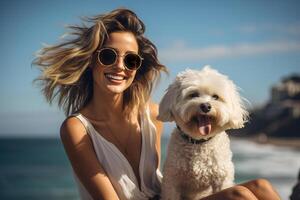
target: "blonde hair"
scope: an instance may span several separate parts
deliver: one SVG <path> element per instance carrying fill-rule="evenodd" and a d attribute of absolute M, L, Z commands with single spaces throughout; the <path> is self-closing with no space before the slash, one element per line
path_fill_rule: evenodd
<path fill-rule="evenodd" d="M 137 41 L 139 48 L 139 53 L 144 59 L 142 65 L 138 70 L 132 84 L 124 93 L 123 110 L 128 115 L 135 107 L 139 110 L 143 109 L 145 105 L 149 100 L 153 86 L 159 78 L 161 71 L 167 72 L 166 67 L 159 62 L 157 56 L 157 50 L 154 44 L 144 36 L 145 27 L 142 21 L 137 17 L 135 13 L 127 9 L 116 9 L 109 13 L 83 19 L 88 23 L 92 24 L 89 28 L 85 23 L 81 26 L 68 26 L 73 31 L 68 35 L 72 36 L 69 40 L 65 41 L 60 44 L 42 48 L 32 64 L 38 65 L 41 69 L 42 74 L 35 80 L 41 83 L 42 91 L 50 105 L 57 96 L 58 98 L 58 106 L 63 108 L 66 115 L 76 112 L 87 104 L 91 99 L 93 95 L 93 80 L 90 66 L 94 68 L 96 60 L 96 55 L 95 51 L 104 44 L 110 33 L 115 32 L 129 32 L 133 33 Z"/>

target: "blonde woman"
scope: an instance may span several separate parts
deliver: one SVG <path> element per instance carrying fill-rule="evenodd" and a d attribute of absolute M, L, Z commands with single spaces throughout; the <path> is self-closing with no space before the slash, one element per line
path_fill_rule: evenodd
<path fill-rule="evenodd" d="M 139 200 L 154 199 L 159 199 L 161 175 L 159 170 L 160 160 L 160 137 L 162 130 L 162 123 L 156 119 L 158 110 L 157 105 L 150 101 L 150 95 L 154 84 L 162 71 L 166 72 L 166 67 L 158 62 L 156 46 L 144 36 L 145 27 L 143 23 L 132 11 L 125 9 L 118 9 L 106 14 L 87 19 L 88 25 L 78 26 L 72 26 L 73 32 L 69 40 L 57 45 L 43 48 L 33 63 L 41 67 L 42 73 L 38 79 L 42 85 L 42 91 L 50 103 L 57 97 L 59 106 L 63 107 L 67 117 L 61 127 L 61 139 L 72 166 L 82 199 L 101 199 L 118 200 L 135 199 Z M 232 188 L 224 192 L 223 199 L 229 199 L 230 195 L 242 195 L 253 194 L 245 187 L 240 186 L 236 189 Z M 269 191 L 268 184 L 264 183 L 262 188 Z"/>

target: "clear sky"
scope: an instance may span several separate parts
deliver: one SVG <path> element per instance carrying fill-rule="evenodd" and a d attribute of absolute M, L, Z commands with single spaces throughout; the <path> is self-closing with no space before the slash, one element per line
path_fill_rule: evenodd
<path fill-rule="evenodd" d="M 33 0 L 1 0 L 0 5 L 1 44 L 0 49 L 1 62 L 0 71 L 0 136 L 8 135 L 31 136 L 57 136 L 60 124 L 64 117 L 62 112 L 57 109 L 55 105 L 50 106 L 46 103 L 37 86 L 32 85 L 32 80 L 38 76 L 39 71 L 31 65 L 35 52 L 41 48 L 43 43 L 52 44 L 59 42 L 59 38 L 65 31 L 65 25 L 72 24 L 81 24 L 80 17 L 98 14 L 120 7 L 126 7 L 136 12 L 146 25 L 146 35 L 156 44 L 161 61 L 169 67 L 170 77 L 163 77 L 153 96 L 154 100 L 159 102 L 167 86 L 178 72 L 188 67 L 198 69 L 207 64 L 226 74 L 243 90 L 242 95 L 250 101 L 252 106 L 261 105 L 268 100 L 271 86 L 278 82 L 284 77 L 293 73 L 300 73 L 300 1 L 283 0 L 221 1 L 190 1 L 186 0 L 178 1 L 170 1 L 154 0 L 150 1 L 136 0 L 125 1 L 83 0 L 53 0 L 49 1 Z"/>

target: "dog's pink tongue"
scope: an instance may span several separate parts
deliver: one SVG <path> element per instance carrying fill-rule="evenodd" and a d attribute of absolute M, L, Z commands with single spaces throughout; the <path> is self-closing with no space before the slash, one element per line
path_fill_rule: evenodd
<path fill-rule="evenodd" d="M 209 117 L 210 116 L 200 115 L 197 117 L 198 121 L 198 126 L 199 134 L 203 136 L 208 135 L 211 131 L 211 121 Z"/>

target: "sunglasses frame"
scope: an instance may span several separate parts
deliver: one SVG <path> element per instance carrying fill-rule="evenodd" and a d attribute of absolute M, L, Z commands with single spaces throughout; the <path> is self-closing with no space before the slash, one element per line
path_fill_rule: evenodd
<path fill-rule="evenodd" d="M 144 60 L 139 54 L 130 52 L 127 52 L 123 55 L 119 55 L 119 53 L 114 49 L 109 47 L 105 47 L 105 48 L 100 49 L 96 51 L 97 53 L 97 59 L 100 64 L 106 67 L 112 66 L 112 65 L 116 64 L 116 63 L 118 59 L 118 57 L 123 57 L 123 61 L 125 69 L 131 71 L 137 70 L 141 67 L 142 63 L 143 59 Z M 115 53 L 116 57 L 115 61 L 111 64 L 107 65 L 102 63 L 100 60 L 100 54 L 103 50 L 107 50 L 106 49 L 113 51 Z M 126 56 L 130 54 L 132 54 L 138 56 L 140 59 L 140 64 L 137 68 L 133 69 L 129 69 L 126 65 L 125 61 L 124 61 Z"/>

